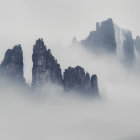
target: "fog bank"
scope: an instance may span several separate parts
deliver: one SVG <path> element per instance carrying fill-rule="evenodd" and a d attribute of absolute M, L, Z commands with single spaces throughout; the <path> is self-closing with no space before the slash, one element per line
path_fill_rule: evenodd
<path fill-rule="evenodd" d="M 0 133 L 1 131 L 0 139 L 7 140 L 20 140 L 18 139 L 25 140 L 23 139 L 36 140 L 40 139 L 43 140 L 47 140 L 45 139 L 54 140 L 58 139 L 64 140 L 68 139 L 69 140 L 86 140 L 84 139 L 93 140 L 93 139 L 100 140 L 112 140 L 139 139 L 140 121 L 139 122 L 140 114 L 139 108 L 140 102 L 140 97 L 139 93 L 140 89 L 139 82 L 140 84 L 140 78 L 139 74 L 135 72 L 135 69 L 126 68 L 120 61 L 113 56 L 98 56 L 94 55 L 86 50 L 80 46 L 68 46 L 70 47 L 50 45 L 49 48 L 51 48 L 54 55 L 58 60 L 63 70 L 69 66 L 74 66 L 79 65 L 83 67 L 91 74 L 97 74 L 101 100 L 90 100 L 79 97 L 74 95 L 76 93 L 69 94 L 65 92 L 61 87 L 52 84 L 48 84 L 43 87 L 35 92 L 29 91 L 19 87 L 11 88 L 9 83 L 8 86 L 9 90 L 7 90 L 7 84 L 2 86 L 0 94 Z M 28 66 L 33 67 L 30 65 L 25 62 Z"/>

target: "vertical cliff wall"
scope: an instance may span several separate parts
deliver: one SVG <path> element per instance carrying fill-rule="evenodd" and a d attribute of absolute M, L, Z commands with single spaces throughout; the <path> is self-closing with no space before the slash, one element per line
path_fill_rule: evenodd
<path fill-rule="evenodd" d="M 69 68 L 65 70 L 64 75 L 64 87 L 66 91 L 70 91 L 72 90 L 83 94 L 84 95 L 88 95 L 99 96 L 98 85 L 97 76 L 95 75 L 94 74 L 91 78 L 88 72 L 87 74 L 84 69 L 82 67 L 78 66 L 74 67 L 76 68 L 69 67 Z"/>
<path fill-rule="evenodd" d="M 81 41 L 81 44 L 88 48 L 92 50 L 96 53 L 97 52 L 104 52 L 116 54 L 116 47 L 115 32 L 114 25 L 112 19 L 109 19 L 100 23 L 97 22 L 96 25 L 96 31 L 91 31 L 88 37 L 85 39 Z"/>
<path fill-rule="evenodd" d="M 33 63 L 32 74 L 32 86 L 38 86 L 43 84 L 47 82 L 48 81 L 59 83 L 61 84 L 62 82 L 62 78 L 60 65 L 58 64 L 56 59 L 55 59 L 51 53 L 52 52 L 48 49 L 46 47 L 43 40 L 42 39 L 38 39 L 33 47 L 33 52 L 32 59 Z"/>
<path fill-rule="evenodd" d="M 22 50 L 21 45 L 17 45 L 12 48 L 14 49 L 8 49 L 5 54 L 4 58 L 0 67 L 0 73 L 2 77 L 5 77 L 11 80 L 14 80 L 20 82 L 25 82 L 25 80 L 23 76 L 23 54 Z"/>

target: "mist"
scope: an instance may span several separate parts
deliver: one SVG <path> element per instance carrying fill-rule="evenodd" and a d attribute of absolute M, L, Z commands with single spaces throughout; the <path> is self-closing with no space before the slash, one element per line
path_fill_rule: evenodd
<path fill-rule="evenodd" d="M 53 54 L 60 64 L 63 72 L 68 66 L 74 66 L 78 65 L 82 66 L 85 70 L 91 74 L 97 74 L 98 78 L 98 82 L 101 99 L 99 100 L 86 99 L 77 95 L 75 92 L 68 93 L 60 86 L 52 83 L 48 83 L 35 91 L 25 89 L 21 86 L 13 85 L 9 83 L 1 81 L 0 104 L 0 133 L 1 131 L 0 139 L 7 140 L 17 140 L 21 139 L 37 140 L 39 139 L 44 140 L 48 139 L 53 140 L 57 139 L 66 140 L 64 139 L 83 140 L 87 139 L 90 140 L 96 139 L 97 140 L 115 140 L 136 139 L 136 140 L 140 139 L 139 131 L 140 129 L 140 113 L 139 109 L 140 103 L 140 96 L 138 91 L 140 91 L 140 75 L 134 71 L 135 69 L 126 68 L 115 56 L 107 55 L 96 55 L 81 46 L 77 45 L 65 46 L 59 44 L 46 46 L 51 49 Z M 31 71 L 32 65 L 29 60 L 24 62 L 26 71 L 31 74 Z M 31 79 L 26 75 L 29 79 L 30 83 Z"/>
<path fill-rule="evenodd" d="M 122 28 L 128 29 L 132 31 L 134 39 L 136 35 L 140 35 L 140 29 L 139 10 L 140 0 L 80 0 L 11 0 L 0 0 L 0 16 L 1 20 L 0 29 L 0 61 L 3 61 L 5 51 L 17 44 L 21 44 L 23 50 L 24 64 L 24 75 L 26 82 L 29 86 L 25 87 L 19 84 L 0 78 L 0 139 L 3 140 L 140 140 L 140 93 L 139 95 L 140 87 L 140 55 L 136 52 L 136 60 L 134 65 L 128 67 L 120 61 L 123 57 L 122 43 L 123 41 L 123 34 L 117 39 L 117 25 Z M 83 67 L 90 75 L 97 74 L 98 80 L 99 91 L 101 98 L 97 100 L 81 97 L 75 92 L 67 92 L 59 85 L 52 83 L 47 83 L 41 87 L 35 90 L 29 89 L 32 82 L 32 60 L 33 46 L 37 38 L 43 38 L 44 41 L 48 49 L 51 49 L 52 53 L 62 68 L 62 72 L 70 66 L 74 67 L 78 65 Z M 112 18 L 115 24 L 115 29 L 117 45 L 117 54 L 120 59 L 115 56 L 106 54 L 102 55 L 91 52 L 84 47 L 77 44 L 71 44 L 73 36 L 76 36 L 78 41 L 79 41 L 88 36 L 89 32 L 95 30 L 96 22 L 105 20 L 108 18 Z"/>

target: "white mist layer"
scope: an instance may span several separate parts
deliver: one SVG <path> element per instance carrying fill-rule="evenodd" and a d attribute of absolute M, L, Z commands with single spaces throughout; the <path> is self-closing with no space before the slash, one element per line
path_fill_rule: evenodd
<path fill-rule="evenodd" d="M 114 102 L 104 101 L 95 101 L 79 99 L 72 97 L 57 96 L 57 99 L 55 96 L 51 97 L 46 96 L 46 101 L 43 93 L 43 99 L 41 98 L 38 99 L 33 97 L 28 98 L 27 96 L 19 95 L 19 93 L 12 93 L 5 95 L 1 95 L 0 102 L 0 133 L 1 131 L 0 139 L 7 140 L 39 140 L 37 139 L 46 140 L 46 139 L 53 140 L 67 140 L 65 139 L 72 140 L 70 139 L 77 140 L 86 140 L 84 139 L 93 140 L 93 139 L 100 140 L 120 140 L 126 138 L 138 136 L 140 127 L 139 118 L 140 113 L 139 112 L 139 102 L 126 102 L 119 101 L 118 103 Z M 53 95 L 55 91 L 58 94 L 58 89 L 53 87 Z"/>
<path fill-rule="evenodd" d="M 139 135 L 140 125 L 140 112 L 139 108 L 140 104 L 140 97 L 139 93 L 140 89 L 139 82 L 140 84 L 140 78 L 139 74 L 136 74 L 135 71 L 124 68 L 116 58 L 112 56 L 96 56 L 79 46 L 61 47 L 63 46 L 50 46 L 54 55 L 58 60 L 61 65 L 63 71 L 69 66 L 74 66 L 79 65 L 85 68 L 85 70 L 91 74 L 97 74 L 98 78 L 99 88 L 101 97 L 101 101 L 89 100 L 81 98 L 77 96 L 71 95 L 67 95 L 61 87 L 55 85 L 49 84 L 45 86 L 34 94 L 25 90 L 18 88 L 19 89 L 14 88 L 7 90 L 7 85 L 9 89 L 9 84 L 7 84 L 1 88 L 0 97 L 0 139 L 5 140 L 39 140 L 37 139 L 44 140 L 88 140 L 94 140 L 92 139 L 101 140 L 117 140 L 140 139 Z"/>

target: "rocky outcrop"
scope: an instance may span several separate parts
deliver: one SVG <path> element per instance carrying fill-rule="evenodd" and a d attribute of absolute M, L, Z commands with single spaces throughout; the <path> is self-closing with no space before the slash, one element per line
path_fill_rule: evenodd
<path fill-rule="evenodd" d="M 25 80 L 23 76 L 23 54 L 22 50 L 21 45 L 17 45 L 12 48 L 14 49 L 8 49 L 5 54 L 4 59 L 2 62 L 1 66 L 0 67 L 0 73 L 2 77 L 5 77 L 11 80 L 13 80 L 19 82 L 25 82 Z"/>
<path fill-rule="evenodd" d="M 135 46 L 135 48 L 140 55 L 140 37 L 138 36 L 137 35 L 136 40 L 134 40 Z"/>
<path fill-rule="evenodd" d="M 123 29 L 116 25 L 115 26 L 116 39 L 117 45 L 117 57 L 124 62 L 125 62 L 124 64 L 128 65 L 126 66 L 131 66 L 133 65 L 135 61 L 135 57 L 134 44 L 135 43 L 132 36 L 132 32 L 129 30 Z"/>
<path fill-rule="evenodd" d="M 99 96 L 98 85 L 97 76 L 93 74 L 92 78 L 88 73 L 86 73 L 82 67 L 78 66 L 74 68 L 70 67 L 66 69 L 62 78 L 61 70 L 60 66 L 57 62 L 57 61 L 51 53 L 51 50 L 46 48 L 46 47 L 43 40 L 42 39 L 38 39 L 33 47 L 33 52 L 32 59 L 33 63 L 32 74 L 32 89 L 40 87 L 48 82 L 56 83 L 62 85 L 60 86 L 64 87 L 65 91 L 75 91 L 84 95 L 90 95 Z M 25 82 L 25 80 L 23 74 L 23 54 L 22 50 L 21 45 L 17 45 L 12 48 L 14 49 L 8 49 L 5 54 L 4 59 L 1 64 L 0 67 L 0 79 L 3 84 L 3 81 L 5 86 L 5 82 L 7 83 L 15 86 L 15 82 L 20 84 L 21 85 L 25 85 L 22 87 L 27 87 L 25 88 L 30 89 L 28 85 Z M 4 82 L 3 80 L 4 77 Z M 17 83 L 16 86 L 17 88 Z"/>
<path fill-rule="evenodd" d="M 54 58 L 49 49 L 47 49 L 42 39 L 38 39 L 36 42 L 36 43 L 33 48 L 33 53 L 32 58 L 33 62 L 32 75 L 32 86 L 35 87 L 39 87 L 44 84 L 50 81 L 53 83 L 61 84 L 67 92 L 68 91 L 73 91 L 73 90 L 84 94 L 85 95 L 93 95 L 98 96 L 99 94 L 98 87 L 97 76 L 95 75 L 94 74 L 91 78 L 90 76 L 87 72 L 86 74 L 84 70 L 82 67 L 78 66 L 74 68 L 70 67 L 64 71 L 63 79 L 62 77 L 60 65 L 58 64 L 56 59 Z"/>
<path fill-rule="evenodd" d="M 128 66 L 128 65 L 132 66 L 135 61 L 135 58 L 134 43 L 131 31 L 123 29 L 122 29 L 113 23 L 112 19 L 107 19 L 107 20 L 100 23 L 98 21 L 96 24 L 96 31 L 91 31 L 89 35 L 86 39 L 79 42 L 79 44 L 80 44 L 88 49 L 93 51 L 93 53 L 110 54 L 114 54 Z M 135 41 L 135 45 L 136 49 L 140 52 L 140 39 L 138 36 Z M 73 42 L 76 42 L 77 42 L 75 38 Z M 74 43 L 72 44 L 76 45 Z"/>
<path fill-rule="evenodd" d="M 132 65 L 134 63 L 135 59 L 134 45 L 134 41 L 133 40 L 131 31 L 125 31 L 123 34 L 124 38 L 123 43 L 123 45 L 124 59 L 126 63 Z"/>
<path fill-rule="evenodd" d="M 64 75 L 64 87 L 66 91 L 71 91 L 71 90 L 81 93 L 85 95 L 88 95 L 99 96 L 98 86 L 97 77 L 98 76 L 94 75 L 90 78 L 90 77 L 89 73 L 86 73 L 84 69 L 82 67 L 78 66 L 74 68 L 70 67 L 69 68 L 65 70 Z"/>
<path fill-rule="evenodd" d="M 62 82 L 62 78 L 60 65 L 57 62 L 57 61 L 51 53 L 51 50 L 46 48 L 46 47 L 42 39 L 38 39 L 36 42 L 36 43 L 33 47 L 33 52 L 32 59 L 33 63 L 32 74 L 32 86 L 35 87 L 33 86 L 38 86 L 43 84 L 47 82 L 48 81 L 49 81 L 61 84 Z"/>
<path fill-rule="evenodd" d="M 89 35 L 86 39 L 81 41 L 81 44 L 86 47 L 91 49 L 92 50 L 94 51 L 92 52 L 107 52 L 111 53 L 116 54 L 116 47 L 115 32 L 114 25 L 112 19 L 107 19 L 109 20 L 104 21 L 101 23 L 96 23 L 96 31 L 91 31 Z"/>
<path fill-rule="evenodd" d="M 91 76 L 91 89 L 92 93 L 94 93 L 98 95 L 99 96 L 98 82 L 97 75 L 95 74 Z"/>

